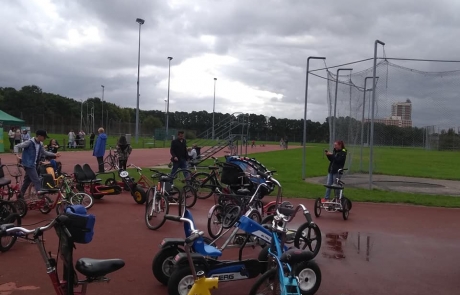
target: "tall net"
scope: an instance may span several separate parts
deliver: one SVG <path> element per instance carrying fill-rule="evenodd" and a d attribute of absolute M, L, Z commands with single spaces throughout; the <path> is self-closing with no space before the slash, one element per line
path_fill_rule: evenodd
<path fill-rule="evenodd" d="M 379 173 L 379 158 L 391 147 L 405 147 L 435 150 L 460 150 L 460 124 L 457 119 L 460 109 L 457 99 L 459 95 L 460 77 L 460 70 L 454 70 L 439 72 L 431 72 L 418 70 L 394 63 L 387 60 L 382 60 L 376 66 L 376 90 L 374 112 L 374 154 L 373 173 Z M 370 125 L 372 113 L 372 86 L 373 66 L 359 72 L 341 71 L 338 77 L 336 73 L 328 72 L 328 99 L 330 134 L 330 145 L 336 140 L 344 140 L 348 151 L 347 164 L 350 172 L 369 172 L 369 159 Z"/>

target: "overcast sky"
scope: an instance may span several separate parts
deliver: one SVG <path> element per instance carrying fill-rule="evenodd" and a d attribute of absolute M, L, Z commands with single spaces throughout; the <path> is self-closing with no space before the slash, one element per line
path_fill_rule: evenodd
<path fill-rule="evenodd" d="M 459 60 L 460 44 L 456 40 L 460 33 L 460 0 L 425 1 L 421 0 L 348 1 L 266 0 L 225 1 L 177 0 L 168 1 L 136 0 L 0 0 L 0 86 L 20 87 L 35 84 L 45 91 L 76 99 L 102 96 L 101 85 L 105 85 L 105 99 L 122 107 L 136 107 L 136 89 L 138 56 L 139 26 L 135 18 L 144 18 L 145 24 L 141 26 L 140 108 L 144 110 L 164 110 L 168 91 L 168 56 L 171 56 L 170 111 L 213 111 L 214 76 L 216 79 L 216 112 L 245 112 L 298 119 L 303 118 L 305 87 L 305 67 L 308 56 L 325 56 L 327 67 L 373 57 L 374 41 L 378 38 L 386 43 L 384 49 L 387 57 Z M 327 115 L 326 81 L 310 75 L 308 114 L 309 119 L 323 122 Z M 460 68 L 460 64 L 413 63 L 409 65 L 423 70 L 451 70 Z M 352 65 L 354 72 L 373 66 L 370 62 Z M 317 69 L 326 66 L 323 61 L 311 60 L 310 69 Z M 379 46 L 378 55 L 383 57 L 383 49 Z M 318 71 L 319 75 L 326 76 L 325 71 Z"/>

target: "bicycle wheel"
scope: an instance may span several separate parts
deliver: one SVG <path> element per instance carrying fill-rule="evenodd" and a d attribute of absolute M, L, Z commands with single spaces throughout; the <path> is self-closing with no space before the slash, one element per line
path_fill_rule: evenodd
<path fill-rule="evenodd" d="M 18 213 L 16 208 L 12 202 L 6 201 L 0 201 L 0 224 L 14 223 L 16 227 L 21 225 L 21 219 Z M 17 239 L 17 236 L 5 236 L 0 238 L 0 252 L 5 252 L 9 250 L 13 246 Z"/>
<path fill-rule="evenodd" d="M 308 261 L 303 261 L 293 266 L 295 274 L 298 279 L 299 284 L 299 288 L 302 295 L 312 295 L 316 293 L 320 286 L 322 277 L 320 268 L 315 261 L 312 260 Z"/>
<path fill-rule="evenodd" d="M 294 246 L 304 251 L 306 248 L 313 253 L 314 257 L 318 254 L 321 247 L 322 238 L 320 228 L 315 224 L 310 224 L 306 222 L 297 229 L 294 240 Z"/>
<path fill-rule="evenodd" d="M 182 190 L 182 193 L 183 201 L 185 201 L 185 207 L 188 208 L 192 208 L 195 204 L 197 200 L 197 196 L 196 191 L 191 185 L 185 185 Z"/>
<path fill-rule="evenodd" d="M 86 209 L 90 209 L 93 205 L 94 203 L 94 199 L 89 195 L 85 193 L 80 192 L 72 195 L 69 200 L 72 205 L 83 205 Z"/>
<path fill-rule="evenodd" d="M 192 184 L 192 185 L 196 190 L 198 199 L 206 199 L 213 195 L 216 185 L 215 180 L 211 177 L 210 173 L 200 172 L 194 175 L 191 180 Z"/>
<path fill-rule="evenodd" d="M 52 211 L 51 205 L 52 207 L 53 201 L 47 196 L 43 196 L 44 200 L 43 206 L 40 207 L 39 210 L 42 214 L 47 214 Z"/>
<path fill-rule="evenodd" d="M 249 295 L 260 295 L 265 294 L 270 295 L 277 294 L 281 294 L 281 290 L 279 281 L 278 276 L 278 272 L 277 268 L 272 268 L 264 273 L 263 275 L 258 278 L 250 290 Z"/>
<path fill-rule="evenodd" d="M 146 207 L 145 216 L 145 220 L 146 224 L 149 229 L 154 230 L 158 229 L 166 222 L 165 215 L 169 213 L 169 203 L 167 197 L 160 194 L 154 190 L 149 191 L 154 194 L 151 198 Z"/>
<path fill-rule="evenodd" d="M 222 223 L 223 211 L 223 207 L 220 205 L 216 205 L 212 211 L 208 216 L 208 220 L 207 224 L 208 232 L 210 236 L 212 239 L 216 239 L 221 234 L 223 230 Z"/>
<path fill-rule="evenodd" d="M 15 208 L 16 206 L 17 212 L 21 218 L 25 217 L 27 213 L 28 209 L 28 208 L 27 204 L 25 200 L 21 198 L 18 198 L 14 203 Z"/>
<path fill-rule="evenodd" d="M 172 177 L 174 178 L 174 182 L 175 180 L 178 184 L 178 186 L 181 186 L 185 184 L 190 184 L 193 173 L 191 170 L 187 169 L 178 169 Z"/>

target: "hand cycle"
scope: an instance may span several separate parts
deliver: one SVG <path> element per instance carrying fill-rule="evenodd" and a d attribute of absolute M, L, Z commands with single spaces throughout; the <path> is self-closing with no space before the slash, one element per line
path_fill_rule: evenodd
<path fill-rule="evenodd" d="M 242 243 L 239 254 L 239 260 L 220 261 L 210 256 L 208 249 L 204 248 L 194 247 L 196 252 L 191 255 L 196 268 L 204 271 L 206 277 L 218 277 L 220 282 L 250 279 L 264 273 L 268 266 L 268 260 L 262 261 L 258 259 L 248 259 L 242 260 L 242 251 L 246 244 L 251 238 L 256 239 L 262 244 L 267 244 L 276 245 L 276 250 L 270 253 L 276 253 L 280 256 L 286 251 L 292 251 L 287 249 L 284 243 L 286 236 L 285 232 L 274 231 L 266 228 L 248 217 L 254 209 L 250 208 L 234 225 L 235 229 L 234 234 L 239 230 L 246 232 L 246 237 Z M 190 268 L 186 266 L 190 263 L 185 253 L 178 253 L 175 258 L 174 269 L 168 281 L 168 291 L 169 295 L 186 295 L 185 290 L 189 290 L 193 285 Z M 310 261 L 314 258 L 310 251 L 301 251 L 309 254 L 303 254 L 304 260 L 298 260 L 293 269 L 293 274 L 303 278 L 308 278 L 312 272 L 315 278 L 321 275 L 316 273 L 320 270 L 315 263 Z M 303 285 L 301 289 L 303 294 L 314 294 L 310 292 L 319 286 L 320 281 L 315 280 L 314 285 Z M 273 177 L 272 182 L 278 186 L 278 194 L 281 195 L 281 186 Z M 277 210 L 282 213 L 284 208 L 281 207 Z M 261 186 L 266 185 L 261 182 Z M 287 213 L 292 212 L 287 209 Z"/>
<path fill-rule="evenodd" d="M 195 229 L 193 221 L 189 219 L 178 216 L 165 215 L 165 218 L 169 220 L 180 221 L 187 223 L 190 229 L 190 234 L 185 240 L 185 252 L 190 270 L 193 278 L 193 283 L 190 289 L 184 289 L 182 294 L 189 295 L 211 295 L 210 290 L 217 289 L 218 287 L 218 278 L 206 278 L 203 270 L 196 271 L 195 266 L 193 261 L 192 252 L 191 248 L 194 243 L 199 243 L 203 248 L 204 244 L 202 239 L 203 231 L 199 231 Z M 218 251 L 217 249 L 214 250 Z"/>
<path fill-rule="evenodd" d="M 325 187 L 330 189 L 334 189 L 335 197 L 329 202 L 322 202 L 320 197 L 315 200 L 315 207 L 314 209 L 316 217 L 320 217 L 322 209 L 328 212 L 342 212 L 343 219 L 347 220 L 349 216 L 349 212 L 352 207 L 352 202 L 348 198 L 343 195 L 343 190 L 345 189 L 344 184 L 345 184 L 340 178 L 344 171 L 349 170 L 345 168 L 346 169 L 339 169 L 338 172 L 339 176 L 337 177 L 332 185 L 324 185 Z"/>
<path fill-rule="evenodd" d="M 33 239 L 38 248 L 46 267 L 46 271 L 54 288 L 55 294 L 60 295 L 85 295 L 87 290 L 87 284 L 95 282 L 109 282 L 110 280 L 106 275 L 119 269 L 125 265 L 124 261 L 120 259 L 106 259 L 102 260 L 87 258 L 82 258 L 76 261 L 75 268 L 73 266 L 73 257 L 72 253 L 74 244 L 70 233 L 66 226 L 67 216 L 63 215 L 59 215 L 46 226 L 30 230 L 22 227 L 15 227 L 14 224 L 6 224 L 0 225 L 0 238 L 3 236 L 11 236 L 22 237 L 33 234 Z M 63 280 L 60 280 L 57 268 L 59 260 L 54 258 L 46 252 L 43 239 L 43 233 L 54 227 L 59 238 L 59 249 L 60 255 L 63 261 Z M 77 275 L 75 269 L 87 278 L 84 280 L 78 280 Z M 80 287 L 79 292 L 74 289 Z"/>

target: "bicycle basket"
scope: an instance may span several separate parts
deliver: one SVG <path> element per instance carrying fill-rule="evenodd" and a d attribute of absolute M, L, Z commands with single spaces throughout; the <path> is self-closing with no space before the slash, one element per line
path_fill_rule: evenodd
<path fill-rule="evenodd" d="M 80 243 L 85 244 L 91 242 L 94 234 L 95 216 L 91 214 L 87 214 L 87 211 L 85 207 L 81 205 L 71 205 L 66 208 L 65 214 L 68 218 L 65 223 L 66 228 L 68 229 L 72 237 L 72 241 L 75 243 Z"/>

